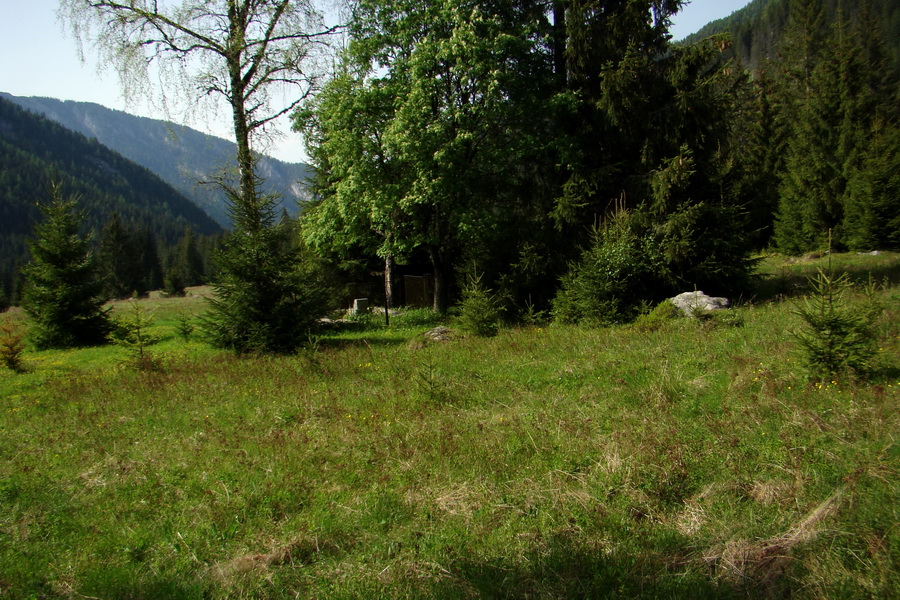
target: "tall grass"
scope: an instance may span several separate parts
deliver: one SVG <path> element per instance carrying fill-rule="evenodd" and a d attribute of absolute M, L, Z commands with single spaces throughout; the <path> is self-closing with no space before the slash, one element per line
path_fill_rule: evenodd
<path fill-rule="evenodd" d="M 743 327 L 676 319 L 650 331 L 627 327 L 592 329 L 561 326 L 504 329 L 494 338 L 464 338 L 424 345 L 407 343 L 435 322 L 423 314 L 393 328 L 363 323 L 324 331 L 311 349 L 294 356 L 238 358 L 177 336 L 178 311 L 200 309 L 198 300 L 148 301 L 163 368 L 148 373 L 120 367 L 124 352 L 116 347 L 24 353 L 27 373 L 0 373 L 0 597 L 189 598 L 448 598 L 497 597 L 839 598 L 888 597 L 900 587 L 898 507 L 898 289 L 890 286 L 880 292 L 887 311 L 878 325 L 879 363 L 869 383 L 833 380 L 807 384 L 791 331 L 801 325 L 788 302 L 739 307 Z"/>

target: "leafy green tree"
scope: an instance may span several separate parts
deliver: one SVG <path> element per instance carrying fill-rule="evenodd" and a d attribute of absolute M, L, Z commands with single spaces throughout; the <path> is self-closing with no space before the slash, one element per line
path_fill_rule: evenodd
<path fill-rule="evenodd" d="M 118 65 L 125 93 L 144 92 L 135 87 L 146 81 L 149 64 L 158 64 L 161 74 L 172 84 L 186 84 L 177 89 L 190 97 L 190 104 L 207 97 L 222 98 L 230 108 L 237 151 L 239 200 L 246 211 L 260 214 L 266 211 L 265 201 L 260 203 L 251 140 L 272 121 L 288 113 L 312 91 L 317 76 L 311 68 L 323 43 L 337 28 L 324 26 L 322 19 L 308 0 L 190 0 L 162 3 L 151 0 L 63 0 L 60 15 L 70 23 L 77 39 L 94 41 L 104 61 Z M 273 91 L 279 89 L 298 92 L 297 99 L 283 107 L 273 106 Z M 168 104 L 177 101 L 171 85 L 161 91 Z"/>
<path fill-rule="evenodd" d="M 78 212 L 76 199 L 63 199 L 59 185 L 52 185 L 51 190 L 51 201 L 41 206 L 44 221 L 36 226 L 34 236 L 29 245 L 32 260 L 23 270 L 26 281 L 21 304 L 32 320 L 30 331 L 35 348 L 40 349 L 95 345 L 104 343 L 110 330 L 108 309 L 104 309 L 103 282 L 99 275 L 89 239 L 79 232 L 84 217 Z"/>
<path fill-rule="evenodd" d="M 305 330 L 314 312 L 308 305 L 296 258 L 283 244 L 284 234 L 273 219 L 273 198 L 259 193 L 261 180 L 257 176 L 253 142 L 273 120 L 292 111 L 316 87 L 315 58 L 336 27 L 326 27 L 308 0 L 184 0 L 179 3 L 161 3 L 151 0 L 64 0 L 62 14 L 73 25 L 76 36 L 96 41 L 104 57 L 118 65 L 127 91 L 132 81 L 145 81 L 147 65 L 155 63 L 170 83 L 188 82 L 181 90 L 193 99 L 207 97 L 223 98 L 230 110 L 237 151 L 237 181 L 234 187 L 226 184 L 234 232 L 219 253 L 217 291 L 221 296 L 213 300 L 207 322 L 209 335 L 216 344 L 239 351 L 286 351 L 299 344 L 298 331 Z M 276 90 L 296 94 L 295 99 L 282 106 L 273 104 Z M 163 89 L 162 97 L 174 100 L 171 86 Z"/>
<path fill-rule="evenodd" d="M 339 74 L 312 109 L 301 114 L 301 122 L 311 134 L 312 152 L 320 174 L 321 202 L 305 221 L 308 237 L 318 245 L 335 243 L 346 248 L 355 246 L 379 254 L 389 265 L 391 258 L 418 250 L 429 258 L 434 274 L 436 310 L 446 311 L 452 277 L 462 254 L 485 244 L 516 211 L 513 190 L 522 189 L 528 168 L 523 161 L 524 148 L 533 148 L 524 132 L 535 130 L 535 110 L 523 110 L 553 74 L 535 31 L 549 29 L 541 3 L 531 2 L 498 5 L 475 1 L 445 0 L 427 5 L 407 0 L 370 0 L 358 3 L 350 29 L 352 37 Z"/>
<path fill-rule="evenodd" d="M 315 104 L 296 114 L 296 126 L 306 132 L 310 153 L 318 168 L 317 191 L 320 197 L 305 210 L 302 219 L 302 231 L 307 242 L 318 251 L 347 260 L 362 254 L 379 256 L 385 263 L 385 294 L 388 307 L 393 306 L 393 287 L 392 268 L 397 257 L 409 253 L 415 245 L 415 239 L 402 219 L 400 202 L 409 183 L 409 171 L 403 163 L 390 155 L 383 141 L 393 114 L 394 93 L 391 79 L 366 79 L 353 72 L 350 55 L 345 55 L 343 67 L 320 93 Z"/>

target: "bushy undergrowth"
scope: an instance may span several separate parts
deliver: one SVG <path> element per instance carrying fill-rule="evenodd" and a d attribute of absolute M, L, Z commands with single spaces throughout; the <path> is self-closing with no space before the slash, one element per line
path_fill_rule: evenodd
<path fill-rule="evenodd" d="M 131 300 L 126 315 L 117 317 L 113 321 L 111 337 L 116 344 L 124 348 L 129 355 L 130 363 L 140 369 L 150 368 L 154 363 L 153 359 L 149 352 L 149 347 L 159 342 L 160 337 L 150 331 L 156 319 L 138 300 Z"/>
<path fill-rule="evenodd" d="M 178 337 L 178 311 L 199 312 L 196 299 L 142 300 L 156 316 L 154 353 L 165 358 L 165 370 L 146 372 L 120 368 L 117 347 L 25 353 L 29 373 L 0 372 L 0 595 L 7 597 L 183 598 L 464 598 L 468 597 L 829 598 L 890 597 L 900 584 L 896 504 L 900 459 L 897 455 L 900 341 L 895 321 L 877 328 L 882 367 L 867 381 L 807 381 L 791 332 L 803 323 L 790 303 L 743 306 L 744 327 L 679 326 L 639 331 L 632 327 L 588 328 L 568 326 L 503 329 L 493 338 L 463 337 L 410 350 L 406 341 L 436 324 L 426 310 L 395 326 L 324 331 L 316 354 L 241 357 Z M 896 287 L 878 292 L 896 319 Z"/>
<path fill-rule="evenodd" d="M 22 355 L 26 347 L 25 340 L 26 333 L 22 325 L 10 319 L 0 322 L 0 362 L 8 369 L 18 372 L 23 369 Z"/>
<path fill-rule="evenodd" d="M 632 227 L 631 220 L 627 213 L 622 213 L 604 226 L 594 232 L 592 244 L 562 280 L 560 289 L 553 301 L 552 314 L 557 321 L 563 323 L 583 323 L 594 325 L 619 323 L 632 320 L 639 312 L 642 303 L 656 299 L 661 290 L 665 293 L 669 288 L 664 276 L 665 270 L 660 253 L 651 237 L 638 235 Z"/>
<path fill-rule="evenodd" d="M 664 300 L 649 312 L 638 316 L 634 323 L 634 327 L 641 331 L 655 331 L 672 321 L 683 317 L 681 311 L 669 300 Z"/>

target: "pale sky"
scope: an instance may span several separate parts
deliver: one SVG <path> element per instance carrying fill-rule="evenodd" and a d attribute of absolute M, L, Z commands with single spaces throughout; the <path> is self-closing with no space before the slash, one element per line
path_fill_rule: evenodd
<path fill-rule="evenodd" d="M 126 103 L 121 94 L 116 73 L 111 70 L 98 75 L 96 62 L 90 54 L 91 48 L 85 47 L 86 64 L 79 59 L 76 42 L 56 19 L 57 0 L 0 0 L 0 90 L 16 96 L 39 96 L 96 103 L 141 116 L 178 121 L 182 115 L 167 114 L 144 103 Z M 696 31 L 710 21 L 724 17 L 748 4 L 751 0 L 693 0 L 673 20 L 673 39 L 681 39 Z M 289 131 L 287 120 L 278 128 L 285 132 L 283 138 L 274 144 L 269 154 L 287 162 L 300 162 L 306 159 L 300 135 Z M 210 118 L 195 118 L 186 124 L 196 129 L 231 139 L 229 113 L 223 111 Z"/>

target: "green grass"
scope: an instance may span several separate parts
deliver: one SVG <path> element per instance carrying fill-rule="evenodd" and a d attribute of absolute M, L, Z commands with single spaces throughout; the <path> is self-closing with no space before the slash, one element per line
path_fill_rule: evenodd
<path fill-rule="evenodd" d="M 373 322 L 334 326 L 294 357 L 238 357 L 177 337 L 178 313 L 203 310 L 198 298 L 145 300 L 162 341 L 151 349 L 163 366 L 149 373 L 123 366 L 125 351 L 115 346 L 71 351 L 25 352 L 26 373 L 0 372 L 0 598 L 569 598 L 746 598 L 888 598 L 900 587 L 898 404 L 900 393 L 897 286 L 880 292 L 886 311 L 879 325 L 880 365 L 872 380 L 807 383 L 791 332 L 800 323 L 789 301 L 740 306 L 743 326 L 675 320 L 649 332 L 630 327 L 591 329 L 555 326 L 502 330 L 496 338 L 464 338 L 424 345 L 414 341 L 436 322 L 427 312 L 395 318 L 390 329 Z"/>

